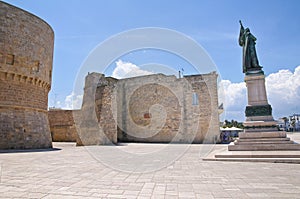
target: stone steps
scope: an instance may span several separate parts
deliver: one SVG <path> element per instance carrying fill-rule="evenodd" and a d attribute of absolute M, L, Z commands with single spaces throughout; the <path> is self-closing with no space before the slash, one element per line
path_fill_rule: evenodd
<path fill-rule="evenodd" d="M 238 142 L 254 142 L 258 141 L 267 142 L 282 141 L 290 141 L 290 138 L 286 137 L 287 138 L 262 138 L 256 139 L 258 138 L 251 138 L 253 139 L 249 138 L 250 139 L 246 138 L 248 139 L 238 139 Z"/>
<path fill-rule="evenodd" d="M 257 162 L 274 163 L 287 163 L 296 164 L 300 164 L 300 158 L 205 158 L 202 160 L 207 161 L 222 161 L 239 162 Z"/>
<path fill-rule="evenodd" d="M 241 145 L 235 145 L 231 144 L 228 146 L 228 150 L 231 151 L 269 151 L 286 150 L 284 151 L 293 150 L 300 150 L 300 145 L 298 144 L 271 144 L 267 143 L 269 144 L 253 144 L 245 145 L 247 144 Z"/>
<path fill-rule="evenodd" d="M 223 161 L 246 162 L 258 162 L 281 163 L 289 163 L 300 164 L 300 145 L 295 142 L 291 144 L 279 144 L 277 143 L 275 144 L 271 142 L 282 142 L 291 143 L 293 139 L 288 137 L 282 138 L 274 137 L 272 138 L 249 138 L 239 139 L 235 142 L 240 142 L 237 144 L 232 142 L 227 146 L 211 153 L 202 160 L 209 161 Z M 259 144 L 252 144 L 258 141 L 264 142 Z M 242 142 L 246 143 L 253 142 L 250 144 L 241 144 Z M 295 140 L 298 142 L 300 137 L 300 132 L 299 134 L 299 138 Z M 276 132 L 274 135 L 279 136 Z"/>
<path fill-rule="evenodd" d="M 239 136 L 240 139 L 250 139 L 267 138 L 286 138 L 286 132 L 282 131 L 276 131 L 274 132 L 258 132 L 244 133 L 240 133 Z"/>
<path fill-rule="evenodd" d="M 217 154 L 216 153 L 215 158 L 299 158 L 300 160 L 300 153 L 297 154 L 293 153 L 288 153 L 289 151 L 285 151 L 286 153 L 268 153 L 270 154 L 262 153 L 255 153 L 257 154 L 249 153 L 234 153 L 228 154 L 230 153 Z"/>
<path fill-rule="evenodd" d="M 241 141 L 237 141 L 233 143 L 236 145 L 257 145 L 272 144 L 295 144 L 294 141 L 274 141 L 268 140 L 264 141 L 260 140 L 255 140 L 257 141 L 247 141 L 249 142 Z"/>
<path fill-rule="evenodd" d="M 291 163 L 300 164 L 300 151 L 295 150 L 291 151 L 286 151 L 282 150 L 278 151 L 229 151 L 222 149 L 221 150 L 215 151 L 210 154 L 204 158 L 203 159 L 203 160 L 208 161 L 224 161 L 245 162 L 258 162 L 287 163 Z"/>
<path fill-rule="evenodd" d="M 300 151 L 300 145 L 291 140 L 287 137 L 286 132 L 282 131 L 273 131 L 269 132 L 253 132 L 249 133 L 249 132 L 240 133 L 239 135 L 239 139 L 229 145 L 228 148 L 229 151 L 287 151 L 291 151 L 295 150 L 296 151 Z"/>

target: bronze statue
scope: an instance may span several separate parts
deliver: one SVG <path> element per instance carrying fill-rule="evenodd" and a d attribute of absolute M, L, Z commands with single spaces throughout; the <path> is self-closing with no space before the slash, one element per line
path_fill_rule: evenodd
<path fill-rule="evenodd" d="M 256 42 L 256 38 L 252 35 L 249 28 L 244 29 L 244 28 L 241 21 L 239 21 L 240 25 L 241 25 L 240 30 L 239 41 L 239 45 L 243 47 L 243 73 L 245 73 L 253 71 L 261 71 L 262 66 L 259 66 L 259 64 L 256 52 L 255 46 Z"/>

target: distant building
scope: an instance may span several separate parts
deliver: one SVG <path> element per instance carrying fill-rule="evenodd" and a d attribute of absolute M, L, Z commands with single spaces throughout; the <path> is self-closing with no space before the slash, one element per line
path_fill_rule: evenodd
<path fill-rule="evenodd" d="M 300 124 L 299 120 L 300 118 L 300 114 L 293 114 L 293 115 L 288 117 L 288 122 L 287 131 L 293 132 L 294 131 L 300 131 Z"/>
<path fill-rule="evenodd" d="M 294 114 L 288 117 L 279 118 L 277 122 L 277 125 L 280 130 L 282 130 L 290 132 L 299 132 L 300 130 L 300 114 Z"/>
<path fill-rule="evenodd" d="M 286 119 L 284 118 L 279 118 L 277 121 L 277 125 L 278 129 L 282 131 L 286 131 L 288 129 L 286 128 L 287 122 L 287 117 Z"/>

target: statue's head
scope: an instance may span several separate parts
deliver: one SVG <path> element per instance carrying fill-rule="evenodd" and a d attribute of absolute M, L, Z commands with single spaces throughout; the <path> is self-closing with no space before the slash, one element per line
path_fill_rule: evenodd
<path fill-rule="evenodd" d="M 247 32 L 250 32 L 250 29 L 248 28 L 246 28 L 245 31 L 245 32 L 249 33 Z"/>

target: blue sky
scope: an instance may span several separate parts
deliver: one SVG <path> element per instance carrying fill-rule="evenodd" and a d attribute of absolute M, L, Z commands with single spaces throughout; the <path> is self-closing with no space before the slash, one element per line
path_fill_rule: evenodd
<path fill-rule="evenodd" d="M 294 78 L 294 71 L 300 63 L 300 14 L 299 10 L 300 0 L 262 0 L 242 1 L 238 0 L 182 1 L 169 1 L 153 0 L 149 1 L 133 0 L 47 0 L 40 1 L 31 0 L 4 0 L 6 2 L 26 10 L 38 16 L 48 22 L 55 31 L 55 42 L 52 89 L 49 95 L 49 105 L 53 106 L 55 101 L 64 103 L 72 92 L 74 80 L 82 64 L 91 51 L 99 44 L 111 36 L 130 29 L 148 27 L 158 27 L 172 29 L 190 37 L 200 44 L 207 52 L 215 63 L 222 79 L 230 81 L 230 84 L 237 85 L 242 82 L 244 77 L 241 64 L 242 49 L 237 42 L 239 31 L 239 22 L 241 18 L 245 27 L 249 27 L 251 31 L 258 39 L 256 47 L 260 63 L 264 68 L 266 76 L 277 73 L 283 69 L 290 71 Z M 129 62 L 138 66 L 152 61 L 151 60 L 172 66 L 175 71 L 182 66 L 187 74 L 195 73 L 183 62 L 173 56 L 153 51 L 149 51 L 142 56 L 138 53 L 134 56 L 130 55 L 119 58 L 125 62 Z M 236 115 L 228 113 L 226 119 L 233 119 L 243 120 L 242 112 Z M 290 113 L 286 110 L 275 112 L 277 117 L 283 116 Z M 112 65 L 110 70 L 104 71 L 110 76 L 115 65 Z M 294 97 L 299 97 L 297 83 Z M 293 106 L 293 110 L 300 112 L 300 106 Z M 247 102 L 243 99 L 242 107 Z"/>

